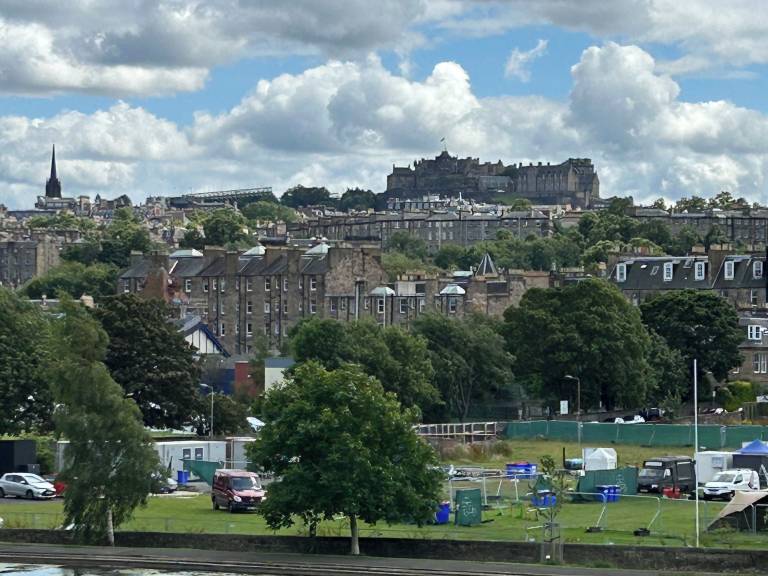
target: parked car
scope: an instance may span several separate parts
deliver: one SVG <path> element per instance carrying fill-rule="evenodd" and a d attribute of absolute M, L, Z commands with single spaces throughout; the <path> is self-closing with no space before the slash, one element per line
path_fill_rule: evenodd
<path fill-rule="evenodd" d="M 226 508 L 230 513 L 239 510 L 255 510 L 266 497 L 266 492 L 262 486 L 259 476 L 255 473 L 243 470 L 217 470 L 214 475 L 211 496 L 213 509 Z"/>
<path fill-rule="evenodd" d="M 169 477 L 165 477 L 165 475 L 157 473 L 152 475 L 151 493 L 156 494 L 168 494 L 174 492 L 178 489 L 178 482 L 174 479 Z"/>
<path fill-rule="evenodd" d="M 734 496 L 737 491 L 758 491 L 760 487 L 759 475 L 756 471 L 748 469 L 731 469 L 717 473 L 714 477 L 712 481 L 705 483 L 703 491 L 703 498 L 707 500 L 723 498 L 729 500 Z"/>
<path fill-rule="evenodd" d="M 0 498 L 7 496 L 21 497 L 31 499 L 44 499 L 56 497 L 56 491 L 53 485 L 36 474 L 24 473 L 6 473 L 0 479 Z"/>

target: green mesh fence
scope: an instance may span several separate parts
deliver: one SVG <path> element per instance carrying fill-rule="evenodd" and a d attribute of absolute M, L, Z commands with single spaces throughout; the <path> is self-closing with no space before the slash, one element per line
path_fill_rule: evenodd
<path fill-rule="evenodd" d="M 624 444 L 648 446 L 689 447 L 694 446 L 694 426 L 690 424 L 622 424 L 589 422 L 581 424 L 581 437 L 583 443 L 596 444 Z M 699 449 L 740 448 L 743 443 L 758 439 L 768 439 L 768 426 L 735 426 L 699 425 Z M 567 441 L 574 441 L 578 436 L 578 422 L 572 421 L 515 421 L 508 423 L 505 432 L 506 438 L 540 438 Z"/>

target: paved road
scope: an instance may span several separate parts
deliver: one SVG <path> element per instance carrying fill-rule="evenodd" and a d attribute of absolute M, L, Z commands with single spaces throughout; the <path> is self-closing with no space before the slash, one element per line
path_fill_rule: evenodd
<path fill-rule="evenodd" d="M 0 543 L 0 563 L 44 564 L 85 568 L 142 568 L 175 571 L 192 571 L 223 572 L 245 574 L 307 576 L 346 576 L 360 574 L 370 574 L 376 576 L 411 576 L 427 574 L 433 576 L 492 576 L 503 574 L 510 576 L 659 576 L 661 572 L 651 571 L 542 566 L 534 565 L 389 558 L 245 552 L 227 552 L 192 549 L 118 548 Z"/>

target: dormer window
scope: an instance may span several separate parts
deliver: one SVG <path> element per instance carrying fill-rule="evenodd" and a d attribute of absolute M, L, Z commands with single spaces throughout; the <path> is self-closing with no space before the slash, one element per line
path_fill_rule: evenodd
<path fill-rule="evenodd" d="M 759 341 L 762 339 L 762 327 L 758 325 L 748 325 L 748 340 Z"/>
<path fill-rule="evenodd" d="M 695 280 L 700 281 L 705 279 L 705 262 L 695 262 Z"/>
<path fill-rule="evenodd" d="M 724 276 L 725 280 L 734 280 L 734 262 L 731 260 L 724 263 Z"/>
<path fill-rule="evenodd" d="M 763 275 L 763 262 L 759 260 L 757 260 L 753 262 L 753 278 L 756 279 L 761 279 Z"/>
<path fill-rule="evenodd" d="M 673 277 L 673 263 L 669 262 L 664 264 L 663 271 L 663 281 L 666 282 L 672 281 Z"/>
<path fill-rule="evenodd" d="M 618 263 L 616 270 L 616 282 L 622 283 L 626 281 L 627 267 L 626 263 Z"/>

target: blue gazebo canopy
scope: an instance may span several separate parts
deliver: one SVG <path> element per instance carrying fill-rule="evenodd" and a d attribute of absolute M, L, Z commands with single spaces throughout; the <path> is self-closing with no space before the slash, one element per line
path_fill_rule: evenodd
<path fill-rule="evenodd" d="M 764 455 L 768 456 L 768 446 L 760 440 L 755 440 L 753 441 L 736 452 L 737 454 L 752 455 Z"/>

